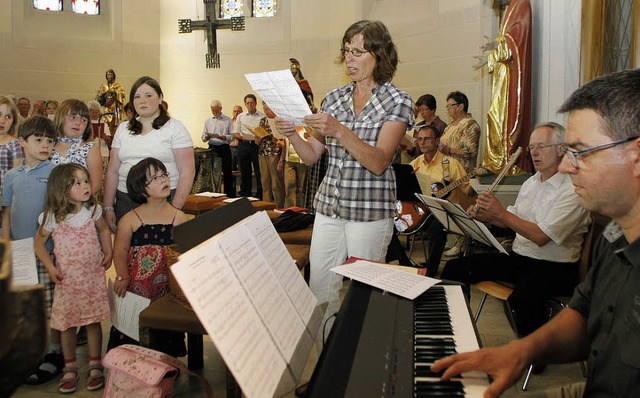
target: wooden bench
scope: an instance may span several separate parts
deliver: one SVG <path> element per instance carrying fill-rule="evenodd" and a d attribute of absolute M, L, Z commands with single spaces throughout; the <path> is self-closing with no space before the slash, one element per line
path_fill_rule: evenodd
<path fill-rule="evenodd" d="M 195 215 L 199 215 L 205 212 L 222 207 L 228 204 L 223 201 L 228 198 L 225 196 L 215 198 L 199 196 L 193 194 L 188 196 L 182 209 L 186 213 Z M 276 208 L 276 204 L 271 202 L 261 201 L 252 201 L 251 204 L 256 211 L 267 210 L 272 210 Z"/>

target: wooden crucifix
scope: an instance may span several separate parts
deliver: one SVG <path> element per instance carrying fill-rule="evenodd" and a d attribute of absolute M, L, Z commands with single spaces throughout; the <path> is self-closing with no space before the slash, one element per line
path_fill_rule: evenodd
<path fill-rule="evenodd" d="M 217 12 L 220 9 L 219 4 L 219 0 L 203 0 L 205 6 L 206 20 L 196 21 L 189 19 L 179 19 L 178 22 L 179 33 L 190 33 L 194 30 L 205 30 L 207 35 L 208 49 L 206 56 L 206 68 L 220 68 L 220 57 L 217 51 L 217 29 L 230 29 L 233 31 L 241 31 L 245 30 L 245 25 L 244 16 L 238 17 L 233 17 L 230 19 L 218 19 Z"/>

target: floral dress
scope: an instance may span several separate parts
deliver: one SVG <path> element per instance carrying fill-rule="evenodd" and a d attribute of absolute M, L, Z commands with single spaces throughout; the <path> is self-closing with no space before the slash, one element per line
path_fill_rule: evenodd
<path fill-rule="evenodd" d="M 63 282 L 55 286 L 53 302 L 51 313 L 51 328 L 62 331 L 72 327 L 76 327 L 104 321 L 110 319 L 110 313 L 104 267 L 101 265 L 103 254 L 96 229 L 95 222 L 103 214 L 99 205 L 90 209 L 83 207 L 79 213 L 69 215 L 63 222 L 56 223 L 53 214 L 49 214 L 47 221 L 43 228 L 51 233 L 54 244 L 54 252 L 56 260 L 56 266 L 62 274 Z"/>
<path fill-rule="evenodd" d="M 130 248 L 127 261 L 131 278 L 128 288 L 132 293 L 148 298 L 153 302 L 170 292 L 169 282 L 169 268 L 167 260 L 166 246 L 174 244 L 172 234 L 176 211 L 174 218 L 170 224 L 145 224 L 136 211 L 132 210 L 142 224 L 132 235 Z"/>

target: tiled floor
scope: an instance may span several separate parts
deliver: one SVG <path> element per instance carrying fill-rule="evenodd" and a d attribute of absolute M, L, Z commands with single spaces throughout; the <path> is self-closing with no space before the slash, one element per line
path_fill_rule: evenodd
<path fill-rule="evenodd" d="M 478 322 L 477 327 L 484 346 L 494 346 L 506 343 L 515 337 L 506 319 L 501 302 L 495 299 L 489 298 L 485 304 L 482 314 Z M 528 391 L 540 390 L 584 380 L 578 363 L 562 365 L 551 365 L 540 375 L 532 376 L 529 385 Z M 224 364 L 210 340 L 205 336 L 205 367 L 202 374 L 211 382 L 216 398 L 226 397 L 225 370 Z M 204 393 L 198 380 L 182 373 L 177 380 L 175 392 L 175 397 L 203 397 Z M 21 386 L 13 396 L 19 398 L 43 398 L 60 395 L 57 390 L 57 382 L 53 382 L 37 387 Z M 78 361 L 85 364 L 81 369 L 81 375 L 78 391 L 71 396 L 78 397 L 97 397 L 102 396 L 103 391 L 90 392 L 85 389 L 86 381 L 86 346 L 78 348 Z M 313 370 L 317 357 L 317 352 L 312 352 L 302 377 L 302 381 L 308 380 Z M 520 396 L 524 394 L 521 390 L 522 378 L 516 385 L 508 390 L 503 396 L 508 397 Z M 480 297 L 479 291 L 472 291 L 471 310 L 476 310 Z M 414 251 L 414 259 L 418 262 L 424 261 L 421 248 Z M 103 324 L 104 335 L 107 336 L 110 325 Z M 344 293 L 348 285 L 345 281 Z M 293 393 L 287 397 L 294 397 Z M 448 259 L 444 258 L 443 263 Z"/>

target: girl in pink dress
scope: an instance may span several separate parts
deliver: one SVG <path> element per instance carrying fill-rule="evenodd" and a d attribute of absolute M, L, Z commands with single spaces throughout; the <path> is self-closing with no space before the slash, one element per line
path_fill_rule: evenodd
<path fill-rule="evenodd" d="M 51 328 L 61 331 L 62 347 L 65 363 L 59 389 L 60 393 L 71 393 L 76 391 L 79 376 L 76 358 L 76 327 L 86 325 L 88 338 L 89 366 L 87 389 L 91 391 L 100 389 L 105 385 L 101 362 L 102 332 L 100 322 L 110 319 L 105 273 L 111 264 L 112 250 L 110 230 L 102 216 L 102 207 L 96 203 L 91 191 L 91 183 L 87 169 L 80 165 L 70 163 L 55 167 L 49 178 L 44 212 L 40 216 L 40 228 L 34 240 L 35 252 L 46 268 L 52 281 L 56 284 L 51 315 Z M 44 244 L 50 236 L 54 242 L 55 265 Z"/>

